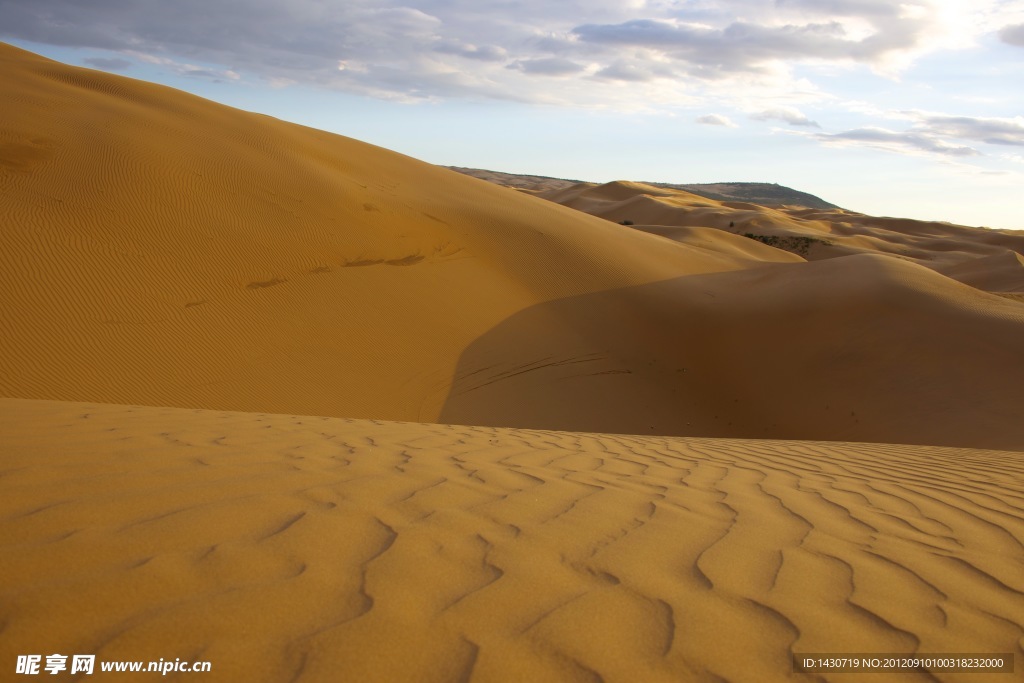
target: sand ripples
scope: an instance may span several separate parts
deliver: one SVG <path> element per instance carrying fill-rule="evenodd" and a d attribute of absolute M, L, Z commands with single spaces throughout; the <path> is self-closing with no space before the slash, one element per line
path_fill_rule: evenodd
<path fill-rule="evenodd" d="M 104 658 L 203 655 L 227 680 L 322 680 L 337 675 L 360 680 L 784 680 L 792 677 L 792 651 L 916 652 L 1021 652 L 1024 548 L 1024 464 L 1017 453 L 883 445 L 634 437 L 47 402 L 4 400 L 2 433 L 9 454 L 2 477 L 4 650 L 95 651 Z M 60 620 L 71 600 L 80 606 L 81 619 Z"/>

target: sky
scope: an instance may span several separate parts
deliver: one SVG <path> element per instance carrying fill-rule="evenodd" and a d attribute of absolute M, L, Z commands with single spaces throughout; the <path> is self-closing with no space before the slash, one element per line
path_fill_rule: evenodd
<path fill-rule="evenodd" d="M 733 181 L 773 182 L 799 189 L 853 211 L 1024 230 L 1024 2 L 1017 0 L 406 0 L 0 0 L 0 40 L 60 61 L 172 86 L 219 102 L 352 137 L 434 163 L 601 182 L 620 179 L 682 183 Z"/>

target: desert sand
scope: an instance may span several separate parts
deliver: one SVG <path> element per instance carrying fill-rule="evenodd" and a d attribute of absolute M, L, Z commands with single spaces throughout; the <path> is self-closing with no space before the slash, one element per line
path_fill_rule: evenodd
<path fill-rule="evenodd" d="M 995 230 L 937 222 L 869 216 L 839 208 L 821 209 L 795 205 L 760 205 L 736 201 L 719 201 L 681 190 L 631 182 L 614 182 L 601 185 L 583 182 L 562 186 L 556 186 L 536 192 L 537 196 L 618 222 L 629 221 L 635 229 L 658 234 L 667 229 L 679 230 L 702 226 L 740 235 L 751 235 L 812 260 L 859 254 L 882 254 L 924 266 L 980 289 L 996 293 L 1024 291 L 1024 263 L 1020 260 L 1024 247 L 1024 230 Z M 485 177 L 491 182 L 508 184 L 508 179 L 493 175 Z"/>
<path fill-rule="evenodd" d="M 0 396 L 600 432 L 755 438 L 820 439 L 1024 449 L 1024 382 L 1015 370 L 1024 341 L 1024 307 L 933 273 L 923 257 L 901 259 L 848 245 L 881 243 L 880 231 L 840 238 L 838 225 L 797 212 L 717 201 L 634 183 L 567 189 L 549 202 L 346 138 L 236 110 L 163 87 L 62 65 L 7 46 L 0 53 L 3 90 L 0 171 L 4 230 L 0 237 Z M 729 223 L 828 236 L 845 256 L 822 263 L 720 229 Z M 992 232 L 989 244 L 966 242 L 959 249 L 999 259 L 999 276 L 959 274 L 1009 287 L 1021 265 L 1003 253 L 1024 237 Z M 630 229 L 586 212 L 637 223 Z M 904 234 L 908 246 L 932 239 Z"/>
<path fill-rule="evenodd" d="M 721 201 L 639 183 L 576 184 L 533 196 L 344 137 L 229 108 L 168 88 L 58 63 L 0 43 L 0 492 L 0 670 L 8 677 L 19 654 L 92 653 L 105 660 L 193 659 L 213 662 L 212 673 L 169 675 L 168 681 L 661 681 L 845 680 L 844 675 L 794 674 L 792 656 L 799 652 L 1012 653 L 1024 667 L 1024 372 L 1023 235 L 821 209 Z M 917 672 L 885 680 L 993 680 L 993 676 Z"/>
<path fill-rule="evenodd" d="M 623 436 L 5 399 L 0 404 L 0 431 L 6 447 L 0 484 L 0 538 L 4 539 L 1 662 L 23 652 L 96 652 L 101 658 L 141 660 L 177 656 L 212 662 L 211 674 L 181 674 L 177 680 L 292 681 L 715 681 L 844 680 L 850 675 L 793 675 L 790 652 L 1013 652 L 1020 661 L 1024 622 L 1024 465 L 1020 453 L 908 446 Z M 1009 680 L 1012 675 L 884 674 L 884 680 Z"/>

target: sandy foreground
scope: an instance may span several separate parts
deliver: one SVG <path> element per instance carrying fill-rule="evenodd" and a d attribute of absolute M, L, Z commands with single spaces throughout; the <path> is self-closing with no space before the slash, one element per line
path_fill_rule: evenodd
<path fill-rule="evenodd" d="M 0 589 L 0 659 L 6 667 L 21 652 L 96 653 L 100 659 L 186 659 L 211 661 L 211 674 L 179 674 L 178 680 L 293 681 L 695 681 L 846 680 L 847 675 L 792 674 L 792 652 L 1012 652 L 1020 668 L 1024 629 L 1024 461 L 1020 453 L 888 445 L 621 436 L 7 399 L 0 402 L 0 437 L 5 447 L 0 499 L 3 580 Z M 885 674 L 885 680 L 1011 680 L 1005 674 Z"/>

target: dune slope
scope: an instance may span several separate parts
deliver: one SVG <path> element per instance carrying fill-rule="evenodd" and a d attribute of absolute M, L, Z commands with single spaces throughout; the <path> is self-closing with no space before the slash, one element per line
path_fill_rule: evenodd
<path fill-rule="evenodd" d="M 519 310 L 553 298 L 738 266 L 586 216 L 360 142 L 218 105 L 168 88 L 61 64 L 0 44 L 0 222 L 0 395 L 424 420 L 435 419 L 460 352 L 479 335 Z"/>
<path fill-rule="evenodd" d="M 1019 453 L 890 445 L 722 440 L 601 435 L 5 399 L 0 401 L 0 437 L 5 453 L 0 502 L 0 662 L 31 652 L 96 654 L 99 661 L 175 659 L 211 661 L 210 681 L 638 681 L 846 680 L 846 674 L 793 675 L 792 652 L 970 652 L 1024 654 L 1024 464 Z M 983 681 L 993 674 L 885 674 L 886 681 Z"/>
<path fill-rule="evenodd" d="M 517 314 L 473 344 L 464 355 L 440 421 L 645 434 L 670 433 L 679 423 L 686 434 L 751 438 L 839 440 L 967 446 L 1024 450 L 1024 386 L 1019 353 L 1024 346 L 1024 307 L 957 283 L 922 267 L 882 256 L 858 255 L 844 258 L 703 275 L 558 300 Z"/>
<path fill-rule="evenodd" d="M 773 226 L 836 240 L 840 228 L 814 214 L 779 211 L 633 183 L 568 188 L 560 200 L 587 211 L 614 204 L 613 216 L 648 224 L 637 230 L 346 138 L 232 109 L 167 88 L 57 63 L 0 45 L 0 224 L 0 396 L 317 415 L 632 433 L 853 440 L 1024 449 L 1019 353 L 1024 325 L 1018 301 L 991 297 L 878 254 L 819 261 L 711 228 Z M 1017 262 L 1003 259 L 1001 282 L 1013 279 Z M 992 234 L 1004 256 L 1016 237 Z M 929 226 L 917 226 L 915 240 L 927 243 Z"/>

